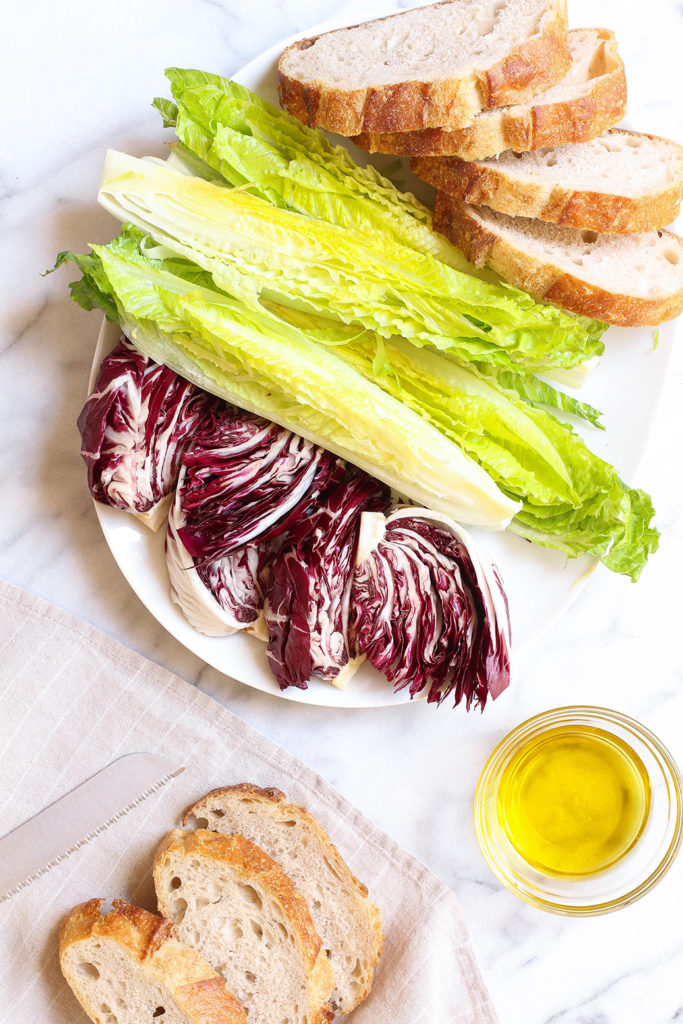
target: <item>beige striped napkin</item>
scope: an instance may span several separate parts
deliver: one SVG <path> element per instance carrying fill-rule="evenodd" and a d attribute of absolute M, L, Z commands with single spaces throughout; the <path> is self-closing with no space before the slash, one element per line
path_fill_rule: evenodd
<path fill-rule="evenodd" d="M 152 751 L 186 766 L 184 772 L 0 907 L 0 1018 L 13 1023 L 85 1024 L 86 1019 L 59 973 L 56 951 L 59 921 L 74 904 L 96 896 L 124 898 L 154 910 L 150 865 L 152 853 L 163 834 L 177 824 L 181 809 L 213 787 L 245 781 L 281 788 L 294 802 L 304 803 L 321 821 L 356 876 L 365 882 L 382 913 L 386 942 L 371 996 L 348 1019 L 350 1024 L 488 1024 L 497 1021 L 476 963 L 463 915 L 452 892 L 355 809 L 314 772 L 197 689 L 76 618 L 34 596 L 0 581 L 0 689 L 2 693 L 0 801 L 0 835 L 11 829 L 121 755 L 137 751 Z"/>

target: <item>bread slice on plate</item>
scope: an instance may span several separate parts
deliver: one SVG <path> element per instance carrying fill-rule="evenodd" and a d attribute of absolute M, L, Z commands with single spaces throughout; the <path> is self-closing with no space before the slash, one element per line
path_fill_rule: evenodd
<path fill-rule="evenodd" d="M 475 207 L 438 192 L 434 216 L 434 228 L 450 239 L 476 267 L 487 265 L 508 282 L 539 297 L 573 312 L 622 326 L 656 325 L 683 312 L 683 240 L 674 234 L 664 231 L 618 235 L 584 231 L 527 218 L 513 218 L 485 207 Z"/>
<path fill-rule="evenodd" d="M 159 1018 L 168 1024 L 247 1024 L 246 1012 L 228 989 L 225 982 L 196 951 L 184 947 L 170 935 L 172 926 L 169 921 L 119 900 L 113 902 L 113 910 L 106 914 L 101 911 L 102 900 L 94 899 L 74 908 L 63 922 L 60 931 L 59 953 L 62 972 L 88 1017 L 98 1024 L 137 1024 Z"/>
<path fill-rule="evenodd" d="M 569 42 L 572 64 L 560 83 L 524 102 L 481 113 L 474 117 L 468 126 L 455 130 L 435 128 L 420 131 L 359 134 L 353 141 L 360 147 L 371 152 L 390 153 L 403 156 L 458 156 L 467 160 L 482 159 L 510 149 L 521 152 L 585 141 L 614 126 L 626 113 L 626 81 L 623 63 L 618 53 L 615 35 L 607 29 L 589 28 L 569 31 Z"/>
<path fill-rule="evenodd" d="M 671 223 L 678 215 L 683 194 L 683 147 L 667 139 L 614 128 L 588 142 L 522 154 L 509 151 L 495 158 L 471 162 L 455 157 L 443 158 L 431 157 L 415 158 L 411 167 L 418 176 L 449 195 L 474 205 L 485 205 L 505 214 L 531 217 L 580 229 L 589 229 L 603 233 L 623 233 L 655 230 Z"/>
<path fill-rule="evenodd" d="M 367 889 L 352 874 L 320 824 L 305 808 L 288 803 L 284 794 L 276 789 L 263 789 L 247 783 L 212 791 L 189 808 L 184 815 L 183 824 L 193 823 L 221 833 L 240 834 L 263 848 L 282 868 L 308 903 L 314 925 L 330 958 L 336 985 L 330 1004 L 339 1011 L 347 1014 L 368 995 L 373 980 L 373 970 L 380 958 L 383 940 L 379 910 L 367 897 Z"/>
<path fill-rule="evenodd" d="M 271 1024 L 286 1020 L 293 1024 L 326 1024 L 334 1016 L 328 1004 L 334 985 L 329 961 L 304 900 L 280 866 L 257 846 L 240 836 L 227 836 L 200 829 L 193 831 L 174 830 L 157 850 L 154 866 L 154 879 L 160 911 L 173 921 L 176 938 L 199 951 L 224 978 L 246 1010 L 250 1024 Z"/>
<path fill-rule="evenodd" d="M 365 131 L 393 132 L 447 125 L 457 128 L 469 123 L 478 111 L 525 100 L 560 80 L 569 67 L 566 0 L 445 0 L 433 4 L 295 42 L 284 50 L 278 65 L 280 101 L 286 110 L 307 125 L 320 127 L 349 136 Z"/>

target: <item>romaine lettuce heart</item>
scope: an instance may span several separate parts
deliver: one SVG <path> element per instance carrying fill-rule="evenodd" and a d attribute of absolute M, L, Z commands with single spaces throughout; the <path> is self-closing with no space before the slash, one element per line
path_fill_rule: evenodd
<path fill-rule="evenodd" d="M 573 365 L 595 353 L 583 349 L 587 333 L 572 319 L 573 355 L 560 345 L 546 321 L 541 332 L 537 316 L 530 325 L 521 306 L 508 300 L 505 288 L 490 296 L 491 286 L 470 275 L 460 274 L 437 260 L 395 242 L 390 236 L 345 228 L 277 207 L 241 188 L 229 189 L 180 172 L 156 161 L 142 160 L 109 150 L 98 201 L 122 221 L 131 221 L 158 243 L 196 263 L 211 274 L 216 285 L 254 307 L 264 299 L 360 325 L 385 337 L 399 334 L 418 347 L 429 346 L 471 362 L 487 362 L 509 369 L 534 369 Z"/>
<path fill-rule="evenodd" d="M 521 505 L 505 497 L 486 472 L 427 421 L 336 356 L 334 350 L 322 346 L 265 308 L 249 309 L 243 303 L 206 286 L 208 276 L 183 260 L 161 262 L 149 259 L 140 248 L 143 239 L 135 229 L 127 229 L 115 242 L 94 248 L 100 279 L 106 283 L 121 326 L 141 351 L 207 390 L 249 411 L 262 415 L 339 455 L 414 501 L 457 515 L 460 520 L 502 529 Z"/>
<path fill-rule="evenodd" d="M 160 99 L 154 101 L 168 125 L 174 125 L 179 141 L 174 149 L 193 174 L 247 189 L 275 206 L 298 212 L 315 220 L 389 239 L 442 264 L 442 272 L 452 295 L 477 304 L 477 316 L 483 324 L 504 325 L 517 340 L 514 358 L 519 365 L 538 368 L 551 351 L 562 366 L 577 366 L 602 351 L 600 337 L 606 326 L 584 317 L 574 317 L 553 306 L 538 302 L 526 293 L 501 282 L 477 281 L 478 274 L 464 259 L 459 250 L 431 230 L 432 214 L 414 195 L 400 190 L 370 164 L 363 166 L 356 163 L 345 148 L 331 144 L 323 132 L 305 126 L 236 82 L 199 71 L 171 68 L 166 71 L 175 103 Z"/>

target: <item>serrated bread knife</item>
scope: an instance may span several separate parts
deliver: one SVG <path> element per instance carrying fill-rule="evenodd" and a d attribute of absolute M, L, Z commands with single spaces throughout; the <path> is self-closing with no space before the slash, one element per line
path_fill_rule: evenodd
<path fill-rule="evenodd" d="M 172 778 L 184 771 L 184 767 L 151 753 L 130 753 L 119 758 L 0 839 L 0 903 L 17 892 L 93 838 L 157 790 Z"/>

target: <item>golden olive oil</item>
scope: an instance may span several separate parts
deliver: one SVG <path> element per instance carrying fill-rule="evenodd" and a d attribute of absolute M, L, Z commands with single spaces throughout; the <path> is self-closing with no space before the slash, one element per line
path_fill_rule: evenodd
<path fill-rule="evenodd" d="M 643 831 L 649 811 L 650 789 L 647 773 L 642 761 L 626 743 L 608 732 L 588 726 L 556 727 L 534 737 L 521 747 L 503 771 L 498 792 L 498 820 L 520 856 L 530 865 L 546 874 L 579 876 L 596 873 L 612 865 L 631 849 Z"/>

